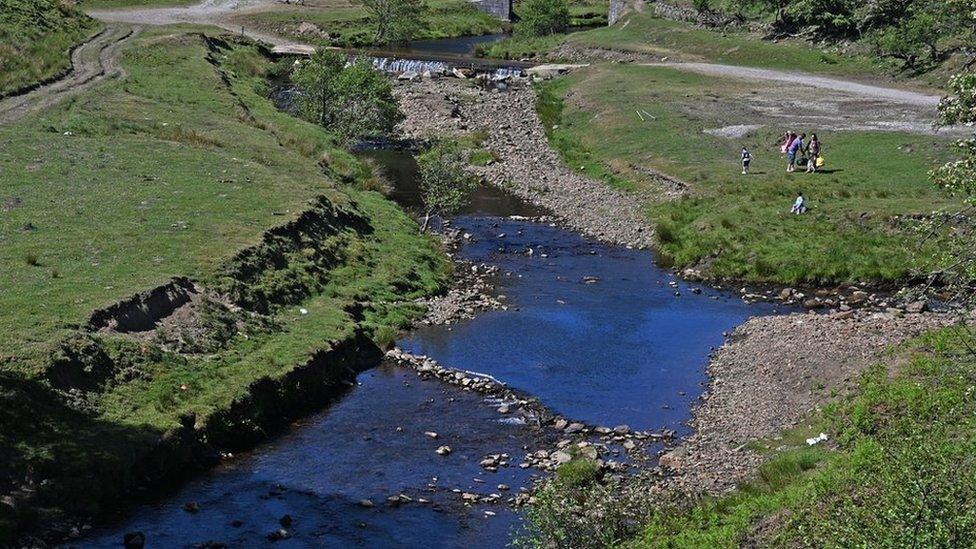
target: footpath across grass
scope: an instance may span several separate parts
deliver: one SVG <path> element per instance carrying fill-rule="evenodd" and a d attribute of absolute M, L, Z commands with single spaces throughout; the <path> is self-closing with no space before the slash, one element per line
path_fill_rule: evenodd
<path fill-rule="evenodd" d="M 265 97 L 267 71 L 277 70 L 255 46 L 221 42 L 199 33 L 171 27 L 147 30 L 122 54 L 126 75 L 0 131 L 0 272 L 4 273 L 0 312 L 0 490 L 5 494 L 28 482 L 35 487 L 29 506 L 0 504 L 0 545 L 20 527 L 42 523 L 50 510 L 95 515 L 120 502 L 126 491 L 142 479 L 133 468 L 153 466 L 140 461 L 189 415 L 201 426 L 244 397 L 256 379 L 277 380 L 360 330 L 383 344 L 423 311 L 412 300 L 438 291 L 447 281 L 451 266 L 431 239 L 419 233 L 416 223 L 380 194 L 359 189 L 369 187 L 370 170 L 335 145 L 330 133 L 279 112 Z M 120 336 L 88 333 L 83 329 L 92 311 L 167 282 L 174 276 L 188 276 L 210 289 L 226 291 L 242 304 L 258 303 L 264 316 L 238 324 L 216 312 L 202 320 L 224 326 L 223 338 L 181 354 Z M 53 388 L 65 368 L 73 378 L 92 381 L 64 393 Z M 265 240 L 265 231 L 295 221 L 303 211 L 308 221 L 289 232 Z"/>
<path fill-rule="evenodd" d="M 816 128 L 794 128 L 798 131 L 817 132 L 825 144 L 826 169 L 817 174 L 785 173 L 785 161 L 777 148 L 789 118 L 758 115 L 742 106 L 754 97 L 755 84 L 731 79 L 717 79 L 670 69 L 625 65 L 598 65 L 540 86 L 538 109 L 555 147 L 560 150 L 569 166 L 582 166 L 590 176 L 647 196 L 647 214 L 655 227 L 662 252 L 681 267 L 696 266 L 715 277 L 784 284 L 897 283 L 924 265 L 929 250 L 916 248 L 910 219 L 954 203 L 928 182 L 928 171 L 949 156 L 950 139 L 893 132 L 847 131 L 820 131 Z M 641 170 L 649 167 L 687 182 L 691 191 L 689 198 L 668 202 L 658 201 L 652 180 Z M 703 132 L 738 124 L 758 124 L 763 126 L 735 139 Z M 804 216 L 788 215 L 792 200 L 802 190 L 812 209 Z M 746 145 L 754 156 L 752 175 L 740 176 L 739 150 Z"/>
<path fill-rule="evenodd" d="M 56 76 L 70 68 L 70 50 L 90 36 L 96 33 L 100 25 L 67 3 L 59 0 L 0 0 L 0 98 Z"/>

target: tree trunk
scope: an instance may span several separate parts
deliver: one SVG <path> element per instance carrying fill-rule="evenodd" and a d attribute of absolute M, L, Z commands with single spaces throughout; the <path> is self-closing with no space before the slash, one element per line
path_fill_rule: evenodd
<path fill-rule="evenodd" d="M 422 234 L 426 233 L 432 214 L 432 212 L 427 212 L 425 215 L 424 220 L 421 226 L 420 230 Z"/>

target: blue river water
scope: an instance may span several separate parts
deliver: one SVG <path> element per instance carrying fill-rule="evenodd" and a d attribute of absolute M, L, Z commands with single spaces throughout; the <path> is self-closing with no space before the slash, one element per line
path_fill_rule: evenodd
<path fill-rule="evenodd" d="M 516 465 L 526 453 L 545 447 L 531 427 L 502 421 L 494 406 L 481 397 L 435 381 L 423 381 L 411 372 L 384 366 L 360 374 L 358 385 L 282 436 L 129 513 L 117 523 L 102 526 L 70 546 L 119 547 L 125 532 L 144 532 L 148 547 L 189 547 L 222 544 L 233 547 L 505 547 L 521 528 L 519 516 L 504 503 L 464 505 L 459 492 L 510 495 L 532 482 L 534 470 L 508 467 L 489 474 L 478 465 L 485 454 L 509 453 Z M 604 245 L 557 227 L 504 215 L 535 215 L 539 211 L 491 189 L 481 189 L 469 209 L 451 223 L 470 235 L 458 252 L 465 258 L 498 266 L 497 292 L 504 295 L 508 310 L 491 311 L 459 324 L 418 329 L 398 342 L 403 349 L 432 356 L 445 365 L 491 374 L 509 385 L 538 396 L 544 404 L 566 416 L 608 426 L 626 424 L 639 429 L 672 428 L 685 433 L 691 405 L 702 393 L 709 351 L 723 342 L 723 333 L 752 315 L 773 314 L 771 305 L 747 305 L 733 295 L 677 282 L 670 271 L 655 266 L 652 253 Z M 413 502 L 397 505 L 387 503 L 388 496 L 407 494 Z M 434 450 L 443 443 L 453 447 L 450 456 L 438 456 Z M 400 199 L 409 206 L 411 189 L 399 187 Z M 187 503 L 195 504 L 195 513 L 183 509 Z M 287 535 L 281 540 L 274 533 L 281 528 Z"/>

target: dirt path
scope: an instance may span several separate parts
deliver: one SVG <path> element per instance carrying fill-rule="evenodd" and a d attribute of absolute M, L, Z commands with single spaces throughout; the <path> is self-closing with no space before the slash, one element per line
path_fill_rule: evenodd
<path fill-rule="evenodd" d="M 780 82 L 836 91 L 890 103 L 930 108 L 937 107 L 941 97 L 891 88 L 864 84 L 835 78 L 816 76 L 804 73 L 698 62 L 684 62 L 682 63 L 644 63 L 645 66 L 665 67 L 688 71 L 709 76 L 729 77 L 754 81 L 767 81 Z"/>
<path fill-rule="evenodd" d="M 106 22 L 148 25 L 161 25 L 187 23 L 217 26 L 233 32 L 242 32 L 250 38 L 276 46 L 304 46 L 291 40 L 260 32 L 232 22 L 230 17 L 241 13 L 270 10 L 280 4 L 275 0 L 204 0 L 201 3 L 183 7 L 119 9 L 111 10 L 92 10 L 87 12 L 89 16 Z"/>
<path fill-rule="evenodd" d="M 71 59 L 71 69 L 66 76 L 51 83 L 39 87 L 25 94 L 10 97 L 0 100 L 0 125 L 15 122 L 27 115 L 53 105 L 74 94 L 91 87 L 104 80 L 124 73 L 119 61 L 119 54 L 126 44 L 140 31 L 140 27 L 132 27 L 125 25 L 110 25 L 103 31 L 78 47 L 73 51 Z"/>

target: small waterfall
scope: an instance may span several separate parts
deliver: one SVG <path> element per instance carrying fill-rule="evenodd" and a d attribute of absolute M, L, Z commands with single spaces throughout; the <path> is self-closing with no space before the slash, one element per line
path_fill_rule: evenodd
<path fill-rule="evenodd" d="M 421 75 L 428 72 L 432 75 L 445 75 L 450 74 L 453 67 L 447 62 L 443 61 L 408 59 L 381 57 L 374 57 L 371 64 L 375 70 L 395 74 L 414 73 Z M 522 69 L 511 67 L 477 70 L 475 71 L 480 74 L 486 74 L 490 80 L 499 81 L 514 78 L 523 77 L 524 73 Z"/>

